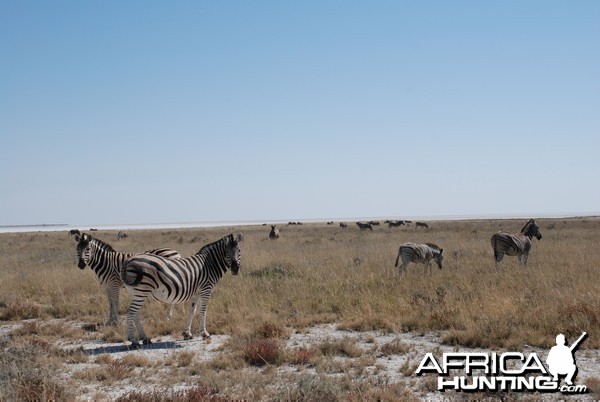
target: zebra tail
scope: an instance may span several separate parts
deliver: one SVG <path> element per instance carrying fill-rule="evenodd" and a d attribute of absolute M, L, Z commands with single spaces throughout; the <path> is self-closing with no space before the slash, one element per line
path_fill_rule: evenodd
<path fill-rule="evenodd" d="M 491 243 L 494 253 L 494 258 L 497 260 L 498 255 L 497 250 L 497 241 L 498 237 L 497 234 L 494 234 L 491 239 Z"/>
<path fill-rule="evenodd" d="M 143 272 L 138 266 L 130 264 L 129 261 L 126 261 L 121 271 L 121 278 L 124 284 L 128 286 L 137 286 L 142 280 L 143 276 Z M 127 275 L 128 271 L 135 273 L 136 277 L 132 280 L 129 280 Z"/>
<path fill-rule="evenodd" d="M 398 255 L 395 263 L 395 267 L 399 266 L 398 265 L 401 254 L 401 249 L 399 249 Z"/>

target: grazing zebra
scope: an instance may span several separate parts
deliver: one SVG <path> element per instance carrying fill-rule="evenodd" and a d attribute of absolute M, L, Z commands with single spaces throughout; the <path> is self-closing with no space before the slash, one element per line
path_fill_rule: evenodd
<path fill-rule="evenodd" d="M 76 248 L 78 263 L 78 267 L 83 270 L 87 265 L 94 271 L 100 284 L 105 290 L 108 299 L 109 307 L 109 320 L 106 325 L 116 325 L 118 322 L 119 298 L 120 289 L 124 286 L 120 277 L 120 272 L 123 262 L 135 254 L 116 252 L 112 246 L 104 242 L 85 233 L 81 234 L 77 229 L 70 232 L 78 243 Z M 163 256 L 166 258 L 181 258 L 180 254 L 175 250 L 167 248 L 161 248 L 148 251 L 147 252 Z M 169 318 L 173 312 L 169 311 Z"/>
<path fill-rule="evenodd" d="M 397 268 L 401 257 L 402 261 L 402 264 L 400 268 L 400 274 L 406 271 L 406 267 L 410 262 L 426 264 L 426 272 L 431 273 L 431 260 L 433 259 L 441 270 L 442 269 L 443 255 L 443 249 L 432 243 L 421 244 L 415 243 L 404 243 L 400 245 L 398 255 L 395 264 Z"/>
<path fill-rule="evenodd" d="M 279 235 L 279 230 L 275 225 L 271 225 L 271 230 L 269 234 L 269 238 L 274 240 L 279 238 L 280 234 Z"/>
<path fill-rule="evenodd" d="M 415 222 L 415 227 L 418 228 L 418 227 L 429 228 L 428 224 L 423 222 Z"/>
<path fill-rule="evenodd" d="M 367 230 L 367 229 L 372 231 L 373 229 L 373 227 L 371 223 L 365 222 L 356 222 L 357 225 L 361 231 L 363 230 Z"/>
<path fill-rule="evenodd" d="M 389 221 L 385 222 L 388 223 L 388 228 L 397 227 L 405 225 L 403 220 L 397 220 L 395 221 Z"/>
<path fill-rule="evenodd" d="M 206 316 L 207 306 L 212 292 L 218 281 L 229 268 L 234 276 L 239 273 L 241 256 L 239 245 L 243 235 L 239 234 L 235 237 L 230 234 L 217 241 L 205 246 L 196 254 L 187 258 L 177 259 L 168 259 L 152 254 L 136 255 L 125 262 L 121 274 L 122 279 L 132 296 L 132 301 L 126 313 L 128 338 L 133 347 L 140 347 L 139 337 L 146 344 L 152 343 L 145 333 L 138 314 L 149 294 L 163 303 L 176 304 L 190 301 L 188 316 L 183 335 L 185 339 L 192 339 L 191 327 L 194 314 L 200 301 L 200 325 L 201 333 L 204 338 L 211 337 L 206 329 Z M 139 338 L 134 335 L 134 321 L 137 328 Z"/>
<path fill-rule="evenodd" d="M 339 225 L 341 228 L 347 228 L 347 224 L 344 222 L 340 222 Z"/>
<path fill-rule="evenodd" d="M 513 234 L 501 231 L 493 235 L 491 239 L 492 247 L 494 251 L 494 256 L 496 264 L 496 268 L 498 268 L 505 254 L 511 256 L 517 255 L 520 265 L 526 266 L 528 258 L 528 256 L 532 246 L 532 237 L 536 237 L 540 241 L 542 236 L 537 225 L 533 219 L 530 219 L 521 230 L 520 234 Z"/>

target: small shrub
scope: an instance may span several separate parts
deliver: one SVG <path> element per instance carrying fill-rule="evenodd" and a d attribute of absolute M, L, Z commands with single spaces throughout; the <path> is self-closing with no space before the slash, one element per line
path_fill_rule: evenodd
<path fill-rule="evenodd" d="M 36 303 L 20 298 L 17 298 L 13 300 L 5 303 L 5 307 L 0 319 L 5 321 L 37 318 L 41 318 L 42 309 L 40 305 Z"/>
<path fill-rule="evenodd" d="M 400 339 L 396 339 L 383 345 L 380 349 L 381 353 L 385 356 L 395 355 L 400 354 L 404 354 L 411 350 L 411 346 L 403 343 Z"/>
<path fill-rule="evenodd" d="M 255 340 L 252 340 L 246 343 L 243 348 L 243 356 L 245 361 L 250 364 L 260 366 L 267 364 L 279 364 L 282 360 L 282 350 L 279 341 L 272 339 L 259 339 Z"/>
<path fill-rule="evenodd" d="M 284 326 L 274 322 L 266 321 L 261 324 L 256 330 L 256 334 L 259 338 L 272 339 L 279 339 L 283 338 L 287 335 L 287 331 Z"/>
<path fill-rule="evenodd" d="M 355 341 L 348 338 L 344 338 L 336 341 L 327 340 L 323 341 L 319 346 L 318 344 L 318 349 L 323 355 L 330 356 L 338 355 L 346 357 L 357 357 L 361 356 L 363 352 L 360 348 L 355 345 Z"/>
<path fill-rule="evenodd" d="M 310 349 L 306 348 L 300 348 L 296 350 L 294 364 L 301 365 L 305 365 L 311 362 L 311 360 L 312 354 Z"/>

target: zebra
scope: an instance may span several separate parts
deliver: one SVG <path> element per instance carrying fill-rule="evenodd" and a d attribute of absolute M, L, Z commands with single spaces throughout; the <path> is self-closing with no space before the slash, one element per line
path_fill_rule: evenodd
<path fill-rule="evenodd" d="M 400 220 L 395 220 L 397 221 L 385 221 L 387 222 L 384 222 L 388 224 L 388 228 L 397 227 L 405 225 L 404 221 Z"/>
<path fill-rule="evenodd" d="M 405 273 L 407 265 L 411 262 L 416 263 L 422 263 L 427 265 L 425 271 L 431 274 L 431 260 L 433 259 L 441 270 L 442 269 L 443 257 L 443 249 L 432 243 L 427 243 L 423 244 L 406 242 L 400 245 L 398 255 L 395 264 L 397 268 L 401 257 L 402 260 L 402 264 L 400 268 L 400 274 Z"/>
<path fill-rule="evenodd" d="M 533 219 L 530 219 L 521 230 L 520 234 L 513 234 L 506 232 L 500 231 L 494 234 L 491 239 L 491 244 L 494 251 L 494 256 L 496 264 L 496 268 L 498 268 L 505 254 L 511 256 L 518 255 L 519 264 L 523 266 L 527 265 L 528 256 L 532 246 L 532 237 L 536 237 L 538 240 L 542 240 L 542 235 L 539 230 L 539 228 Z"/>
<path fill-rule="evenodd" d="M 115 251 L 111 245 L 100 240 L 88 234 L 82 233 L 75 229 L 68 232 L 74 237 L 77 242 L 77 250 L 78 268 L 83 270 L 87 265 L 94 271 L 100 284 L 104 289 L 108 298 L 109 308 L 109 319 L 106 325 L 117 325 L 118 321 L 118 317 L 120 290 L 124 286 L 120 277 L 120 272 L 123 262 L 135 254 L 129 253 L 122 253 Z M 175 250 L 168 248 L 160 248 L 147 251 L 147 253 L 153 253 L 168 258 L 181 258 L 180 254 Z M 169 319 L 172 315 L 172 308 L 168 314 Z"/>
<path fill-rule="evenodd" d="M 269 234 L 269 238 L 273 240 L 278 239 L 280 235 L 279 233 L 279 229 L 274 225 L 271 225 L 271 230 Z"/>
<path fill-rule="evenodd" d="M 217 241 L 204 246 L 195 255 L 180 259 L 169 259 L 153 254 L 136 255 L 125 262 L 121 273 L 121 277 L 132 297 L 132 301 L 126 313 L 128 338 L 132 347 L 140 348 L 139 338 L 147 345 L 151 343 L 150 339 L 145 333 L 139 317 L 139 313 L 149 295 L 164 303 L 176 304 L 190 301 L 187 321 L 183 333 L 185 339 L 192 339 L 191 328 L 193 317 L 200 302 L 200 326 L 202 338 L 211 338 L 206 328 L 206 316 L 207 306 L 214 287 L 227 270 L 231 269 L 233 275 L 237 275 L 240 269 L 241 255 L 239 244 L 242 240 L 242 234 L 235 236 L 230 234 Z M 134 332 L 134 321 L 136 326 L 139 337 L 137 339 Z"/>
<path fill-rule="evenodd" d="M 347 228 L 347 223 L 343 222 L 340 222 L 339 225 L 341 228 Z"/>
<path fill-rule="evenodd" d="M 429 228 L 428 224 L 423 222 L 415 222 L 415 227 L 418 228 L 418 227 Z"/>
<path fill-rule="evenodd" d="M 373 227 L 371 223 L 365 222 L 356 222 L 357 225 L 361 231 L 363 230 L 367 230 L 367 229 L 372 231 L 373 229 Z"/>

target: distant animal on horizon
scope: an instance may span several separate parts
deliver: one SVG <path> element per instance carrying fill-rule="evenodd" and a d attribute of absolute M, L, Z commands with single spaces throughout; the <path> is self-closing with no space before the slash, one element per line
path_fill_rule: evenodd
<path fill-rule="evenodd" d="M 376 226 L 380 225 L 380 222 L 378 221 L 370 221 L 367 223 L 369 223 L 374 226 Z"/>
<path fill-rule="evenodd" d="M 429 228 L 428 224 L 423 222 L 415 222 L 415 227 L 418 228 L 418 227 Z"/>
<path fill-rule="evenodd" d="M 356 222 L 356 224 L 362 232 L 362 230 L 367 230 L 367 229 L 372 231 L 373 229 L 373 227 L 371 223 L 365 222 Z"/>
<path fill-rule="evenodd" d="M 520 266 L 526 266 L 527 264 L 528 256 L 532 246 L 532 238 L 535 237 L 539 240 L 542 240 L 542 235 L 539 230 L 539 228 L 533 219 L 530 219 L 521 230 L 521 232 L 517 234 L 513 234 L 506 232 L 500 231 L 494 234 L 491 239 L 491 243 L 494 253 L 496 268 L 498 268 L 505 254 L 511 256 L 517 256 Z"/>
<path fill-rule="evenodd" d="M 329 221 L 328 223 L 327 221 L 327 225 L 332 225 L 335 223 L 333 221 Z"/>
<path fill-rule="evenodd" d="M 402 263 L 399 270 L 400 275 L 406 272 L 406 267 L 410 262 L 427 264 L 424 271 L 431 275 L 431 260 L 434 260 L 440 270 L 442 269 L 443 259 L 443 249 L 432 243 L 426 243 L 424 244 L 407 242 L 400 245 L 397 258 L 395 263 L 395 267 L 398 267 L 401 258 Z"/>
<path fill-rule="evenodd" d="M 117 240 L 119 240 L 124 239 L 128 237 L 128 234 L 124 233 L 126 232 L 119 231 L 117 235 Z"/>
<path fill-rule="evenodd" d="M 388 224 L 388 228 L 397 227 L 405 225 L 403 220 L 397 220 L 395 221 L 387 221 L 386 223 Z"/>
<path fill-rule="evenodd" d="M 269 234 L 269 238 L 273 240 L 277 239 L 280 237 L 280 233 L 278 228 L 274 225 L 271 225 L 271 230 Z"/>
<path fill-rule="evenodd" d="M 347 226 L 347 223 L 343 222 L 340 222 L 339 226 L 342 228 L 347 228 L 348 224 Z"/>
<path fill-rule="evenodd" d="M 104 289 L 106 293 L 109 305 L 109 319 L 106 325 L 117 325 L 119 305 L 120 289 L 124 287 L 121 277 L 120 271 L 125 260 L 135 255 L 135 253 L 123 253 L 115 251 L 111 245 L 78 230 L 73 230 L 69 232 L 74 238 L 77 243 L 76 249 L 78 264 L 78 268 L 83 270 L 87 265 L 94 271 L 100 284 Z M 160 248 L 147 251 L 145 253 L 151 253 L 162 256 L 166 258 L 172 258 L 176 259 L 181 257 L 178 251 L 168 248 Z M 171 309 L 168 316 L 172 315 Z"/>
<path fill-rule="evenodd" d="M 140 338 L 146 346 L 152 342 L 145 333 L 140 319 L 139 314 L 147 298 L 151 295 L 160 302 L 170 304 L 176 304 L 188 302 L 188 316 L 183 333 L 185 339 L 192 339 L 191 325 L 199 303 L 200 305 L 200 330 L 203 338 L 211 338 L 206 328 L 206 316 L 207 308 L 213 289 L 224 274 L 230 270 L 233 275 L 238 275 L 241 263 L 241 253 L 239 244 L 242 240 L 242 234 L 235 236 L 231 234 L 201 248 L 197 253 L 187 258 L 175 259 L 168 259 L 152 254 L 137 255 L 125 261 L 121 277 L 132 297 L 132 301 L 126 313 L 128 339 L 133 347 L 140 347 Z M 136 338 L 134 323 L 138 333 Z"/>

